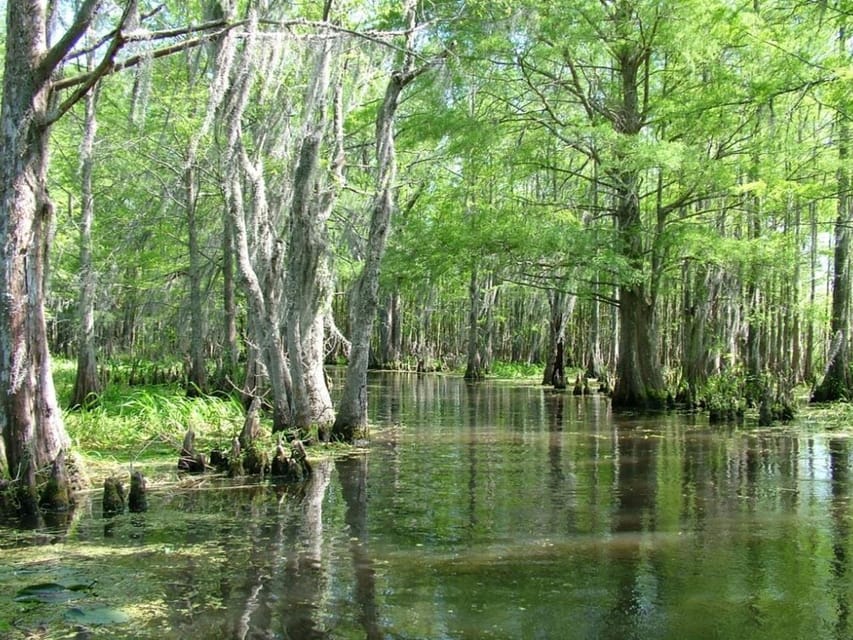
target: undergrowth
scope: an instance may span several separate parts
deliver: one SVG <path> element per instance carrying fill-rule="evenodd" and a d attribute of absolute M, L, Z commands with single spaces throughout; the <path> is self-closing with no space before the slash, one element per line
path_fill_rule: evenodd
<path fill-rule="evenodd" d="M 491 366 L 489 372 L 489 377 L 504 379 L 516 379 L 525 378 L 542 377 L 544 372 L 544 368 L 541 364 L 516 362 L 496 361 Z"/>
<path fill-rule="evenodd" d="M 181 387 L 175 384 L 133 386 L 123 385 L 110 385 L 104 389 L 95 406 L 84 410 L 65 410 L 64 415 L 65 425 L 76 449 L 88 457 L 106 457 L 130 461 L 166 455 L 176 455 L 186 431 L 191 428 L 196 434 L 196 445 L 199 450 L 208 451 L 213 448 L 227 449 L 232 437 L 241 431 L 245 413 L 238 398 L 213 396 L 189 398 Z M 61 361 L 56 363 L 54 376 L 61 404 L 67 406 L 74 378 L 74 362 Z"/>

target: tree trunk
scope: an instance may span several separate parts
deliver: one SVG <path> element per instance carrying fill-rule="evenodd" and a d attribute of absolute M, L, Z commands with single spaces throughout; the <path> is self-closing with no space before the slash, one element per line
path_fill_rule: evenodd
<path fill-rule="evenodd" d="M 666 391 L 660 368 L 655 331 L 654 306 L 645 299 L 640 287 L 636 286 L 620 286 L 619 308 L 620 340 L 616 374 L 617 378 L 613 394 L 613 406 L 618 407 L 645 408 L 664 408 L 666 399 Z"/>
<path fill-rule="evenodd" d="M 558 358 L 562 362 L 562 342 L 564 341 L 566 325 L 573 312 L 577 296 L 566 294 L 560 291 L 553 290 L 548 292 L 549 308 L 549 327 L 548 344 L 546 352 L 547 358 L 542 383 L 544 385 L 555 385 L 554 376 Z M 562 372 L 560 382 L 565 386 L 565 376 Z"/>
<path fill-rule="evenodd" d="M 230 219 L 234 229 L 237 252 L 238 271 L 244 283 L 251 313 L 250 326 L 250 339 L 263 359 L 271 391 L 273 410 L 273 431 L 283 431 L 291 425 L 291 410 L 290 399 L 291 381 L 284 350 L 284 340 L 281 332 L 279 299 L 274 286 L 269 283 L 263 287 L 251 261 L 244 213 L 242 207 L 242 190 L 232 160 L 227 161 L 231 173 L 226 180 Z M 246 383 L 252 395 L 259 392 L 253 380 Z M 258 374 L 247 366 L 247 376 Z M 258 364 L 257 360 L 250 358 L 250 362 Z M 270 262 L 279 262 L 272 258 Z"/>
<path fill-rule="evenodd" d="M 204 318 L 202 288 L 201 253 L 199 246 L 199 227 L 197 217 L 197 187 L 195 161 L 195 154 L 193 150 L 188 160 L 184 172 L 184 191 L 188 230 L 190 305 L 190 364 L 186 392 L 188 396 L 193 397 L 205 394 L 207 390 L 207 378 L 204 351 Z"/>
<path fill-rule="evenodd" d="M 838 194 L 833 263 L 831 325 L 832 346 L 829 355 L 824 378 L 812 395 L 812 400 L 817 402 L 850 399 L 853 382 L 851 378 L 849 356 L 849 322 L 850 288 L 849 257 L 850 249 L 851 199 L 848 192 L 850 180 L 847 166 L 849 134 L 849 126 L 844 116 L 839 114 L 839 166 L 837 174 Z M 845 33 L 842 28 L 841 37 Z"/>
<path fill-rule="evenodd" d="M 612 402 L 615 407 L 657 408 L 665 405 L 666 390 L 662 374 L 657 341 L 656 302 L 654 295 L 647 296 L 644 285 L 631 283 L 619 285 L 619 318 L 620 332 L 616 378 Z M 640 206 L 639 169 L 622 166 L 611 172 L 614 185 L 615 213 L 621 251 L 627 263 L 639 274 L 645 270 L 645 256 Z M 637 139 L 643 127 L 643 115 L 640 109 L 639 94 L 641 84 L 639 74 L 649 53 L 638 44 L 619 48 L 617 56 L 617 67 L 620 73 L 620 105 L 611 122 L 616 133 L 627 140 Z M 615 19 L 622 26 L 627 26 L 629 15 L 624 13 L 621 3 L 616 9 Z M 620 164 L 631 163 L 633 159 L 619 157 Z M 652 274 L 653 279 L 660 274 Z"/>
<path fill-rule="evenodd" d="M 815 321 L 813 316 L 816 305 L 817 274 L 818 266 L 818 244 L 817 203 L 811 202 L 809 206 L 810 231 L 809 252 L 809 307 L 810 311 L 806 335 L 806 345 L 804 359 L 804 380 L 811 384 L 815 379 L 814 371 L 815 343 Z"/>
<path fill-rule="evenodd" d="M 264 366 L 270 388 L 274 431 L 284 431 L 292 424 L 291 379 L 284 348 L 285 342 L 281 322 L 282 316 L 283 248 L 270 232 L 276 226 L 268 205 L 262 164 L 253 162 L 243 145 L 242 118 L 251 93 L 250 83 L 253 78 L 252 56 L 245 52 L 240 60 L 235 82 L 229 87 L 226 111 L 221 123 L 227 139 L 222 161 L 228 221 L 232 229 L 237 271 L 244 286 L 248 305 L 248 332 L 249 352 L 244 393 L 259 394 L 260 364 Z M 250 25 L 248 51 L 254 35 L 254 25 Z M 244 195 L 243 180 L 248 182 L 248 197 Z M 250 249 L 250 227 L 252 244 Z"/>
<path fill-rule="evenodd" d="M 499 287 L 495 284 L 496 276 L 493 271 L 487 279 L 486 284 L 481 312 L 484 317 L 483 322 L 480 349 L 480 363 L 482 370 L 485 374 L 489 373 L 493 365 L 494 356 L 493 351 L 494 334 L 495 330 L 494 308 L 498 298 Z M 534 362 L 532 355 L 528 362 Z"/>
<path fill-rule="evenodd" d="M 665 405 L 666 393 L 658 350 L 655 301 L 647 298 L 643 284 L 624 284 L 619 286 L 619 298 L 618 315 L 620 331 L 615 383 L 612 400 L 614 407 L 638 408 L 661 408 Z M 629 263 L 639 271 L 643 265 L 643 244 L 638 195 L 638 177 L 636 171 L 620 171 L 617 176 L 617 222 L 623 254 Z"/>
<path fill-rule="evenodd" d="M 417 1 L 411 0 L 406 4 L 407 20 L 410 26 L 403 68 L 392 73 L 376 118 L 376 154 L 377 178 L 364 264 L 358 280 L 351 310 L 352 346 L 342 395 L 333 429 L 334 437 L 347 441 L 366 436 L 367 420 L 367 373 L 370 344 L 378 303 L 378 291 L 381 261 L 383 257 L 395 207 L 396 175 L 397 170 L 394 131 L 400 96 L 403 90 L 418 74 L 412 67 L 412 55 L 409 50 L 414 32 L 415 6 Z"/>
<path fill-rule="evenodd" d="M 96 105 L 98 92 L 96 87 L 87 96 L 85 102 L 85 124 L 84 135 L 81 147 L 81 191 L 82 199 L 80 229 L 80 286 L 78 308 L 79 319 L 77 349 L 77 365 L 75 382 L 70 403 L 71 408 L 85 408 L 96 402 L 100 389 L 100 383 L 97 372 L 94 325 L 95 274 L 92 257 L 92 227 L 94 216 L 94 201 L 92 180 L 94 160 L 93 151 L 96 132 Z"/>
<path fill-rule="evenodd" d="M 234 244 L 232 226 L 229 222 L 227 206 L 223 211 L 223 276 L 224 352 L 222 356 L 222 362 L 218 376 L 217 385 L 220 391 L 230 393 L 235 387 L 239 357 L 239 350 L 237 328 L 237 308 L 235 294 Z"/>
<path fill-rule="evenodd" d="M 3 433 L 8 472 L 19 481 L 20 504 L 23 512 L 36 513 L 39 505 L 37 472 L 48 471 L 55 461 L 64 465 L 62 451 L 70 445 L 56 399 L 47 340 L 44 305 L 45 273 L 53 210 L 46 188 L 50 128 L 48 117 L 50 78 L 64 51 L 46 51 L 44 2 L 39 0 L 18 0 L 7 3 L 5 64 L 0 122 L 0 231 L 0 401 L 0 429 Z M 93 8 L 93 3 L 86 3 L 80 12 L 84 19 Z M 58 475 L 73 484 L 73 479 L 61 468 Z M 63 37 L 63 48 L 73 46 Z"/>
<path fill-rule="evenodd" d="M 832 339 L 832 346 L 828 356 L 824 378 L 812 395 L 812 401 L 830 401 L 850 398 L 853 387 L 853 381 L 851 377 L 849 357 L 849 341 L 850 319 L 849 315 L 850 297 L 849 263 L 851 214 L 850 175 L 848 167 L 850 133 L 848 120 L 843 111 L 839 111 L 837 117 L 838 159 L 837 180 L 838 192 L 833 265 L 831 318 L 830 332 Z M 845 55 L 847 51 L 846 18 L 842 16 L 838 34 L 838 44 L 840 52 Z"/>
<path fill-rule="evenodd" d="M 591 303 L 589 327 L 587 337 L 587 351 L 586 374 L 588 378 L 594 378 L 599 381 L 606 377 L 605 365 L 601 345 L 601 303 L 597 296 L 594 296 Z M 597 280 L 593 284 L 595 294 L 597 294 L 600 286 Z"/>
<path fill-rule="evenodd" d="M 383 368 L 395 370 L 401 368 L 402 342 L 402 332 L 401 301 L 399 291 L 395 284 L 393 291 L 386 297 L 385 302 L 378 311 L 379 321 L 379 365 Z"/>
<path fill-rule="evenodd" d="M 325 382 L 323 348 L 324 317 L 331 298 L 331 279 L 326 225 L 335 196 L 335 186 L 328 186 L 324 192 L 319 170 L 324 130 L 328 124 L 327 106 L 330 78 L 331 43 L 323 41 L 317 54 L 316 70 L 306 97 L 305 123 L 292 180 L 293 194 L 291 205 L 286 280 L 286 335 L 292 385 L 292 418 L 294 428 L 304 431 L 315 425 L 323 438 L 334 421 L 334 411 L 330 395 Z M 335 163 L 344 161 L 341 150 Z"/>
<path fill-rule="evenodd" d="M 481 363 L 480 350 L 480 329 L 479 325 L 480 305 L 480 294 L 478 278 L 478 269 L 475 263 L 471 268 L 471 272 L 469 284 L 469 306 L 468 325 L 467 358 L 466 370 L 464 376 L 465 380 L 479 380 L 483 378 L 484 374 Z"/>

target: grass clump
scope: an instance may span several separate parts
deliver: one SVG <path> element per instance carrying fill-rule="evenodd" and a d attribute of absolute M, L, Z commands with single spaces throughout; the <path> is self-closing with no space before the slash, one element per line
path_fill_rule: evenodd
<path fill-rule="evenodd" d="M 65 410 L 64 416 L 65 425 L 76 450 L 83 455 L 95 476 L 101 475 L 99 468 L 106 474 L 117 465 L 130 464 L 159 465 L 173 469 L 185 433 L 189 428 L 195 432 L 198 449 L 205 451 L 215 448 L 227 449 L 232 437 L 240 431 L 245 417 L 245 412 L 238 397 L 208 396 L 189 398 L 181 386 L 174 383 L 140 385 L 114 384 L 107 385 L 98 398 L 98 402 L 85 409 Z M 60 402 L 67 407 L 74 379 L 74 362 L 60 361 L 55 364 L 54 374 Z"/>
<path fill-rule="evenodd" d="M 244 411 L 238 399 L 209 396 L 189 399 L 181 389 L 173 385 L 161 385 L 111 389 L 101 395 L 98 405 L 90 410 L 65 411 L 66 427 L 75 444 L 83 451 L 111 451 L 128 454 L 138 451 L 153 442 L 168 444 L 172 449 L 179 448 L 185 431 L 191 429 L 208 445 L 224 447 L 232 434 L 238 431 L 244 418 Z"/>
<path fill-rule="evenodd" d="M 517 362 L 495 361 L 491 366 L 489 370 L 489 377 L 501 379 L 541 378 L 544 373 L 544 368 L 541 364 L 535 363 Z"/>

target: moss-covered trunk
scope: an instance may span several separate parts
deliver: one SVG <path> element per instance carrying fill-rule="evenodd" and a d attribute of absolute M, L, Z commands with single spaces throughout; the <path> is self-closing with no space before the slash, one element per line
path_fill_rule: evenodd
<path fill-rule="evenodd" d="M 62 453 L 69 445 L 55 393 L 48 350 L 44 306 L 46 266 L 53 210 L 46 188 L 50 128 L 48 115 L 51 66 L 43 68 L 54 56 L 47 56 L 45 3 L 35 0 L 17 0 L 8 4 L 4 78 L 0 126 L 0 252 L 0 427 L 3 433 L 8 473 L 19 481 L 21 511 L 33 513 L 38 510 L 39 473 L 49 473 L 56 463 L 61 467 L 56 474 L 65 485 L 60 493 L 68 495 L 72 478 L 65 472 Z"/>

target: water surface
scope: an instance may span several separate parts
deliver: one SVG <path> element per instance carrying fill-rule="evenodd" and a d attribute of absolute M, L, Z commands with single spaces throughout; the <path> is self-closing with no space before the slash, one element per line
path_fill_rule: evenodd
<path fill-rule="evenodd" d="M 95 499 L 64 536 L 45 534 L 43 547 L 7 544 L 0 557 L 0 597 L 12 598 L 20 587 L 37 582 L 97 583 L 71 603 L 17 603 L 4 630 L 14 637 L 42 622 L 48 637 L 74 637 L 76 626 L 63 617 L 69 607 L 111 607 L 131 615 L 131 623 L 91 628 L 94 638 L 384 638 L 388 639 L 571 638 L 850 638 L 851 570 L 850 444 L 847 439 L 795 429 L 710 428 L 702 417 L 675 414 L 654 416 L 612 415 L 606 398 L 556 394 L 539 386 L 492 382 L 470 385 L 454 377 L 378 374 L 371 376 L 371 411 L 376 426 L 369 451 L 321 465 L 308 485 L 280 487 L 209 479 L 193 490 L 173 490 L 152 496 L 150 513 L 121 516 L 105 524 Z"/>

